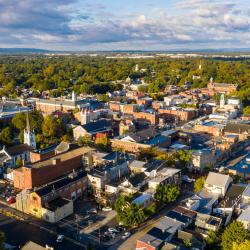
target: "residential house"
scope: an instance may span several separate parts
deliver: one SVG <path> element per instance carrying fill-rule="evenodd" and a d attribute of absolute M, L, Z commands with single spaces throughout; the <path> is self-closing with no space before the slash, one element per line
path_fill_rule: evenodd
<path fill-rule="evenodd" d="M 16 161 L 19 159 L 23 161 L 21 162 L 30 162 L 30 152 L 34 149 L 30 146 L 26 144 L 20 144 L 18 145 L 12 146 L 7 148 L 4 146 L 0 152 L 0 161 L 3 166 L 8 167 L 15 167 L 16 165 Z"/>
<path fill-rule="evenodd" d="M 181 183 L 181 171 L 180 169 L 170 168 L 163 168 L 163 169 L 157 172 L 155 176 L 150 178 L 148 181 L 148 185 L 149 189 L 156 190 L 157 186 L 160 185 L 171 184 L 180 185 Z"/>
<path fill-rule="evenodd" d="M 195 226 L 199 228 L 200 229 L 204 230 L 203 233 L 204 234 L 205 234 L 211 230 L 214 231 L 218 231 L 220 228 L 222 224 L 222 219 L 218 217 L 212 216 L 207 214 L 197 213 L 197 214 L 195 222 Z"/>
<path fill-rule="evenodd" d="M 242 222 L 240 223 L 244 223 L 243 224 L 246 230 L 247 229 L 249 232 L 250 230 L 250 206 L 249 206 L 244 210 L 243 210 L 239 217 L 238 216 L 237 221 Z"/>
<path fill-rule="evenodd" d="M 54 200 L 45 204 L 43 208 L 42 206 L 42 219 L 51 223 L 55 223 L 63 219 L 72 214 L 73 214 L 73 201 L 62 198 L 58 198 Z"/>
<path fill-rule="evenodd" d="M 108 134 L 112 132 L 112 125 L 110 120 L 104 119 L 99 119 L 99 120 L 92 122 L 86 123 L 88 124 L 80 125 L 78 126 L 73 129 L 73 136 L 75 140 L 77 140 L 81 137 L 88 137 L 92 138 L 96 136 L 97 133 L 103 133 Z"/>
<path fill-rule="evenodd" d="M 183 229 L 184 226 L 183 223 L 167 217 L 163 217 L 157 225 L 150 230 L 143 236 L 139 239 L 137 240 L 136 249 L 139 250 L 143 249 L 148 250 L 156 250 L 161 249 L 164 245 L 164 244 L 168 242 L 173 238 L 178 229 Z"/>
<path fill-rule="evenodd" d="M 220 197 L 224 197 L 229 187 L 233 180 L 232 179 L 229 175 L 226 175 L 218 173 L 213 172 L 209 172 L 209 173 L 204 186 L 207 191 L 214 194 L 218 194 Z"/>

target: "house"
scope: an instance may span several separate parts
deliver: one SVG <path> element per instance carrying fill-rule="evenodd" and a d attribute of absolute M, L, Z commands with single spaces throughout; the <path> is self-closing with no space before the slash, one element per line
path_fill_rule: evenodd
<path fill-rule="evenodd" d="M 250 183 L 245 189 L 242 194 L 242 202 L 249 204 L 250 204 Z"/>
<path fill-rule="evenodd" d="M 193 218 L 174 210 L 172 210 L 168 211 L 165 215 L 167 217 L 173 219 L 182 223 L 183 223 L 184 227 L 187 227 L 188 226 L 193 222 L 194 218 Z"/>
<path fill-rule="evenodd" d="M 138 173 L 143 172 L 147 169 L 145 167 L 146 163 L 145 161 L 133 160 L 129 165 L 130 170 L 135 173 Z"/>
<path fill-rule="evenodd" d="M 213 210 L 213 209 L 218 203 L 219 194 L 216 194 L 208 192 L 204 187 L 201 191 L 195 194 L 194 195 L 183 202 L 182 201 L 182 206 L 183 206 L 188 209 L 202 213 L 207 214 L 211 214 Z"/>
<path fill-rule="evenodd" d="M 183 223 L 167 217 L 163 217 L 157 225 L 150 230 L 143 236 L 139 239 L 137 240 L 136 249 L 141 250 L 141 249 L 152 250 L 157 250 L 162 248 L 164 244 L 170 241 L 178 230 L 183 228 L 184 227 Z"/>
<path fill-rule="evenodd" d="M 235 165 L 228 168 L 230 174 L 238 175 L 244 178 L 245 179 L 250 179 L 250 154 L 247 155 L 247 156 L 242 159 L 237 163 Z"/>
<path fill-rule="evenodd" d="M 72 214 L 73 214 L 73 201 L 62 198 L 58 198 L 50 202 L 46 203 L 42 209 L 42 219 L 46 221 L 51 223 L 55 223 L 59 221 Z"/>
<path fill-rule="evenodd" d="M 132 202 L 132 203 L 138 205 L 136 206 L 144 207 L 148 207 L 151 203 L 152 205 L 153 199 L 154 201 L 152 194 L 146 193 L 144 193 L 134 199 Z"/>
<path fill-rule="evenodd" d="M 249 206 L 244 210 L 243 211 L 237 219 L 237 221 L 242 222 L 240 223 L 244 223 L 243 224 L 246 230 L 247 229 L 249 232 L 250 230 L 250 206 Z"/>
<path fill-rule="evenodd" d="M 238 135 L 240 140 L 245 140 L 249 138 L 250 136 L 250 124 L 240 123 L 236 123 L 228 122 L 224 129 L 224 134 L 227 135 L 229 134 L 234 135 Z"/>
<path fill-rule="evenodd" d="M 224 197 L 230 184 L 231 184 L 233 180 L 232 179 L 229 175 L 226 175 L 218 173 L 213 172 L 209 172 L 209 173 L 204 186 L 207 191 L 214 194 L 218 194 L 219 196 Z"/>
<path fill-rule="evenodd" d="M 92 122 L 86 123 L 88 124 L 80 125 L 78 126 L 73 129 L 73 136 L 75 140 L 77 140 L 81 137 L 85 137 L 86 136 L 91 137 L 91 138 L 96 136 L 97 133 L 108 133 L 112 132 L 112 125 L 110 120 L 104 119 L 99 119 L 99 120 Z"/>
<path fill-rule="evenodd" d="M 197 213 L 196 219 L 195 222 L 195 226 L 199 228 L 199 229 L 203 229 L 206 233 L 211 230 L 214 231 L 218 231 L 222 224 L 222 219 L 218 217 L 212 216 L 207 214 Z"/>
<path fill-rule="evenodd" d="M 203 172 L 205 167 L 212 166 L 213 164 L 213 153 L 211 149 L 203 148 L 205 149 L 195 150 L 192 153 L 192 166 L 195 170 L 199 172 Z"/>
<path fill-rule="evenodd" d="M 25 162 L 30 162 L 30 153 L 33 149 L 32 147 L 26 144 L 20 144 L 18 145 L 12 146 L 7 148 L 4 146 L 0 152 L 0 161 L 3 166 L 8 167 L 14 167 L 16 166 L 16 162 L 19 158 L 20 159 Z"/>
<path fill-rule="evenodd" d="M 213 209 L 213 212 L 219 214 L 223 215 L 228 214 L 230 217 L 231 219 L 231 216 L 234 210 L 242 201 L 242 195 L 245 189 L 246 189 L 246 185 L 242 184 L 232 184 L 227 191 L 225 196 L 216 207 L 216 208 Z"/>
<path fill-rule="evenodd" d="M 112 139 L 111 141 L 113 149 L 114 148 L 118 148 L 128 152 L 135 153 L 141 152 L 139 151 L 143 149 L 148 149 L 154 146 L 165 147 L 170 146 L 171 142 L 170 138 L 163 136 L 153 128 L 148 128 L 139 131 L 135 133 L 130 133 L 126 136 L 120 139 Z"/>
<path fill-rule="evenodd" d="M 147 183 L 147 177 L 145 173 L 141 172 L 142 173 L 137 173 L 133 174 L 119 185 L 120 189 L 127 193 L 135 193 L 141 190 L 141 188 L 145 186 Z"/>
<path fill-rule="evenodd" d="M 155 176 L 150 178 L 148 181 L 148 185 L 149 189 L 156 190 L 156 189 L 158 185 L 173 184 L 180 185 L 181 183 L 181 171 L 180 169 L 168 168 L 163 168 L 163 169 L 157 172 Z"/>
<path fill-rule="evenodd" d="M 105 188 L 105 185 L 119 181 L 119 179 L 123 178 L 128 176 L 130 172 L 127 161 L 122 159 L 118 161 L 113 163 L 112 162 L 92 168 L 88 173 L 88 177 L 89 183 L 93 189 L 95 193 L 97 193 Z"/>

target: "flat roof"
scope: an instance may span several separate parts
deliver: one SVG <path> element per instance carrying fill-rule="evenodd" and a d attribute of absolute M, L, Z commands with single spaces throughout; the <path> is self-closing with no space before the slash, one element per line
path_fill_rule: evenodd
<path fill-rule="evenodd" d="M 62 160 L 61 161 L 61 162 L 69 160 L 75 157 L 77 157 L 85 154 L 89 152 L 94 150 L 93 148 L 87 147 L 82 147 L 75 149 L 65 152 L 62 153 L 54 156 L 46 160 L 42 161 L 40 161 L 36 163 L 29 165 L 33 168 L 37 168 L 44 167 L 49 165 L 53 165 L 53 160 L 58 159 Z"/>

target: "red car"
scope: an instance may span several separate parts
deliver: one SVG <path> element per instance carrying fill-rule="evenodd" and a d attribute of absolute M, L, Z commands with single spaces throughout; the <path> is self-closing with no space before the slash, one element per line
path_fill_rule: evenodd
<path fill-rule="evenodd" d="M 12 204 L 16 202 L 16 201 L 15 197 L 11 196 L 12 197 L 8 197 L 6 200 L 8 204 Z"/>

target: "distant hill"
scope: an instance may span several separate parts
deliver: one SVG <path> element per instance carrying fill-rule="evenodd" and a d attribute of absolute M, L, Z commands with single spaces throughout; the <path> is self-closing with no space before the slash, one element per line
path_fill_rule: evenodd
<path fill-rule="evenodd" d="M 18 54 L 35 53 L 50 53 L 53 51 L 48 50 L 32 48 L 0 48 L 0 54 Z"/>

